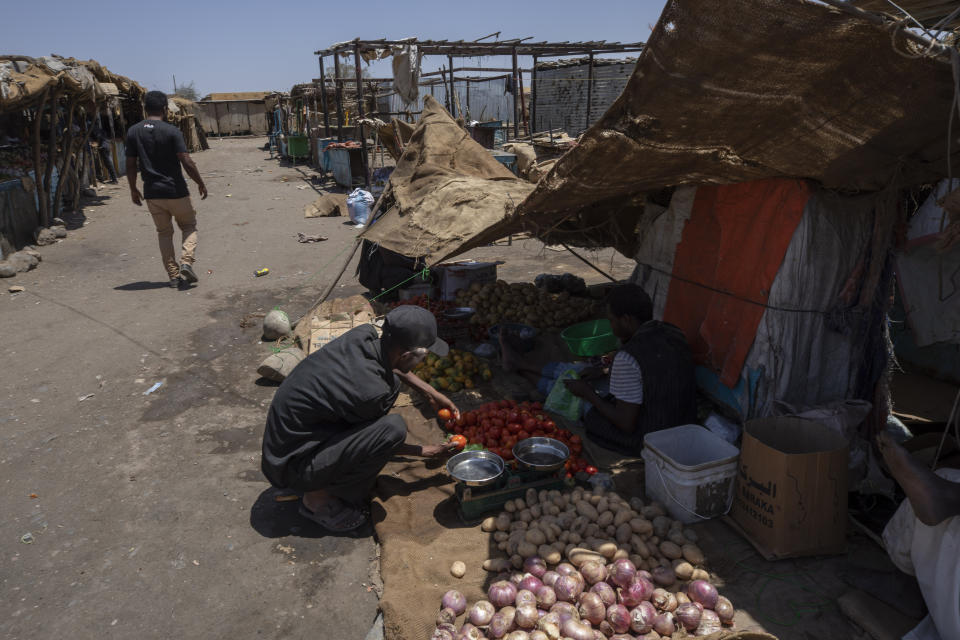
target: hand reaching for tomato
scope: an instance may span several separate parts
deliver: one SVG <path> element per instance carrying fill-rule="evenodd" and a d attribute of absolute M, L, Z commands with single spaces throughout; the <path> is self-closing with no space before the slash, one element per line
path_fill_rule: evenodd
<path fill-rule="evenodd" d="M 438 412 L 438 417 L 442 420 L 459 419 L 461 414 L 459 410 L 453 402 L 448 397 L 438 392 L 428 397 L 432 407 Z"/>

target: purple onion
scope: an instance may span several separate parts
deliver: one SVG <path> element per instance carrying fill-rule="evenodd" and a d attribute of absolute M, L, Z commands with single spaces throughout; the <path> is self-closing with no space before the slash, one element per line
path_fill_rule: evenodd
<path fill-rule="evenodd" d="M 547 565 L 544 559 L 537 556 L 533 556 L 528 558 L 524 561 L 523 568 L 524 571 L 538 578 L 542 578 L 547 570 Z"/>
<path fill-rule="evenodd" d="M 488 590 L 488 600 L 497 609 L 514 604 L 518 591 L 517 587 L 512 582 L 504 581 L 499 581 L 492 584 Z"/>
<path fill-rule="evenodd" d="M 587 561 L 581 566 L 580 571 L 581 574 L 587 583 L 593 585 L 605 581 L 608 576 L 606 566 L 600 563 L 593 561 Z"/>
<path fill-rule="evenodd" d="M 525 604 L 517 607 L 515 618 L 516 625 L 521 629 L 528 630 L 534 629 L 537 623 L 539 616 L 535 605 Z"/>
<path fill-rule="evenodd" d="M 517 594 L 513 604 L 518 608 L 523 605 L 536 606 L 537 602 L 536 595 L 531 591 L 524 589 L 520 589 Z"/>
<path fill-rule="evenodd" d="M 694 632 L 694 635 L 699 637 L 703 636 L 707 636 L 720 631 L 722 627 L 720 619 L 716 613 L 709 609 L 705 609 L 702 613 L 699 625 Z"/>
<path fill-rule="evenodd" d="M 594 631 L 589 622 L 576 620 L 571 618 L 563 623 L 561 629 L 564 637 L 570 638 L 573 640 L 595 640 Z"/>
<path fill-rule="evenodd" d="M 678 606 L 675 613 L 677 619 L 686 631 L 694 631 L 699 625 L 701 620 L 702 614 L 701 610 L 692 603 L 687 603 Z"/>
<path fill-rule="evenodd" d="M 515 630 L 510 633 L 506 636 L 505 640 L 529 640 L 530 638 L 529 634 L 523 630 Z"/>
<path fill-rule="evenodd" d="M 672 612 L 677 609 L 678 603 L 674 594 L 662 588 L 656 588 L 651 596 L 650 601 L 658 610 Z"/>
<path fill-rule="evenodd" d="M 590 591 L 598 594 L 606 606 L 610 606 L 617 603 L 617 595 L 613 588 L 607 582 L 599 582 L 591 587 Z"/>
<path fill-rule="evenodd" d="M 664 612 L 656 616 L 653 620 L 653 630 L 663 636 L 671 636 L 676 629 L 676 623 L 674 615 L 668 612 Z"/>
<path fill-rule="evenodd" d="M 587 620 L 594 625 L 599 625 L 606 617 L 606 607 L 598 594 L 591 592 L 585 592 L 579 598 L 579 605 L 578 609 L 581 619 Z"/>
<path fill-rule="evenodd" d="M 581 578 L 570 575 L 560 575 L 553 586 L 558 600 L 566 602 L 575 602 L 583 591 L 584 584 Z"/>
<path fill-rule="evenodd" d="M 436 622 L 437 626 L 444 624 L 453 624 L 456 620 L 457 616 L 456 612 L 452 609 L 448 607 L 445 607 L 440 610 L 437 617 Z"/>
<path fill-rule="evenodd" d="M 543 584 L 535 593 L 538 606 L 548 609 L 554 605 L 557 601 L 556 593 L 552 587 Z"/>
<path fill-rule="evenodd" d="M 515 573 L 510 574 L 509 581 L 515 585 L 519 585 L 523 578 L 525 574 L 517 572 L 513 572 Z"/>
<path fill-rule="evenodd" d="M 615 604 L 607 607 L 605 619 L 610 625 L 614 633 L 625 633 L 630 630 L 631 620 L 630 612 L 623 605 Z"/>
<path fill-rule="evenodd" d="M 653 580 L 652 574 L 649 571 L 645 570 L 638 570 L 637 573 L 638 576 L 643 577 L 652 582 Z"/>
<path fill-rule="evenodd" d="M 491 619 L 488 628 L 488 637 L 497 639 L 502 638 L 511 630 L 510 628 L 513 623 L 513 616 L 507 616 L 502 611 L 498 611 Z"/>
<path fill-rule="evenodd" d="M 576 606 L 568 602 L 559 601 L 551 607 L 550 612 L 552 613 L 556 613 L 561 624 L 568 619 L 573 618 L 579 620 L 579 614 Z"/>
<path fill-rule="evenodd" d="M 456 630 L 454 625 L 444 623 L 437 626 L 430 640 L 454 640 Z"/>
<path fill-rule="evenodd" d="M 482 631 L 471 623 L 467 622 L 461 628 L 458 635 L 456 636 L 456 640 L 484 640 L 484 635 Z"/>
<path fill-rule="evenodd" d="M 454 590 L 449 590 L 442 596 L 441 603 L 442 608 L 449 608 L 453 610 L 456 618 L 466 610 L 467 605 L 467 601 L 465 597 L 461 592 Z"/>
<path fill-rule="evenodd" d="M 548 586 L 552 587 L 556 580 L 560 574 L 554 571 L 546 571 L 540 578 L 543 583 Z"/>
<path fill-rule="evenodd" d="M 635 640 L 634 636 L 627 634 L 620 634 L 618 633 L 610 636 L 609 640 Z"/>
<path fill-rule="evenodd" d="M 628 558 L 620 558 L 612 563 L 613 568 L 610 572 L 609 579 L 613 584 L 622 588 L 626 588 L 633 582 L 637 572 L 635 565 Z"/>
<path fill-rule="evenodd" d="M 535 594 L 543 584 L 539 578 L 531 574 L 526 574 L 517 587 L 521 590 L 527 590 Z"/>
<path fill-rule="evenodd" d="M 570 575 L 579 574 L 575 567 L 571 564 L 565 562 L 557 565 L 555 569 L 556 572 L 561 575 Z"/>
<path fill-rule="evenodd" d="M 625 588 L 618 589 L 618 595 L 620 603 L 630 608 L 636 607 L 641 602 L 649 600 L 653 593 L 655 587 L 649 581 L 644 578 L 640 577 L 635 579 Z"/>
<path fill-rule="evenodd" d="M 713 609 L 716 605 L 719 595 L 715 587 L 707 581 L 701 580 L 694 580 L 688 585 L 687 594 L 692 601 L 700 603 L 707 609 Z"/>
<path fill-rule="evenodd" d="M 470 623 L 479 627 L 486 626 L 490 623 L 492 617 L 496 611 L 495 607 L 491 602 L 484 600 L 480 600 L 473 605 L 468 612 L 467 617 Z"/>
<path fill-rule="evenodd" d="M 653 621 L 656 617 L 657 613 L 651 603 L 644 601 L 630 612 L 630 629 L 634 632 L 640 634 L 645 634 L 651 632 Z"/>

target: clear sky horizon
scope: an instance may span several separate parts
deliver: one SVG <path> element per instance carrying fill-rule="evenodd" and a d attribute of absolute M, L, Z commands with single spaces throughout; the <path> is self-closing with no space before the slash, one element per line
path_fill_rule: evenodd
<path fill-rule="evenodd" d="M 364 3 L 323 3 L 292 0 L 275 5 L 238 0 L 226 4 L 172 0 L 150 7 L 112 0 L 90 3 L 52 0 L 42 3 L 14 3 L 4 9 L 1 53 L 34 56 L 55 54 L 82 59 L 95 59 L 114 72 L 129 77 L 151 90 L 173 91 L 173 75 L 179 84 L 193 82 L 200 97 L 211 92 L 288 90 L 295 84 L 319 77 L 318 61 L 313 52 L 356 37 L 365 39 L 417 37 L 423 39 L 473 40 L 500 30 L 502 39 L 532 36 L 533 40 L 562 41 L 600 40 L 626 42 L 646 41 L 665 4 L 664 0 L 606 0 L 588 5 L 570 0 L 511 2 L 496 0 L 457 10 L 449 2 L 419 0 L 412 5 L 374 0 Z M 388 60 L 369 66 L 372 77 L 388 77 L 391 72 Z M 436 69 L 447 61 L 434 57 L 423 60 L 424 71 Z M 509 66 L 509 59 L 485 58 L 481 66 Z M 521 66 L 529 66 L 530 58 L 520 59 Z"/>

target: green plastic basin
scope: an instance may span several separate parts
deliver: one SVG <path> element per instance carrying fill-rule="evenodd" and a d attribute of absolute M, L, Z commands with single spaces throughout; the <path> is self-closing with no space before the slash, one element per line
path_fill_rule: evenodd
<path fill-rule="evenodd" d="M 565 329 L 561 333 L 561 337 L 565 342 L 572 353 L 581 356 L 598 356 L 617 349 L 620 343 L 612 332 L 609 321 L 605 319 L 599 319 L 576 324 Z"/>

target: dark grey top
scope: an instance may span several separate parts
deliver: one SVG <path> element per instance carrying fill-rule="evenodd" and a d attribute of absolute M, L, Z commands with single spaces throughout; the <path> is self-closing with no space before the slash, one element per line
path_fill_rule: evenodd
<path fill-rule="evenodd" d="M 311 453 L 322 447 L 332 434 L 355 425 L 372 421 L 387 415 L 397 399 L 400 384 L 382 351 L 376 329 L 370 325 L 364 325 L 353 329 L 304 359 L 280 385 L 268 411 L 262 449 L 262 471 L 274 486 L 284 486 L 284 469 L 291 460 Z"/>
<path fill-rule="evenodd" d="M 126 143 L 126 158 L 138 158 L 141 175 L 144 184 L 143 195 L 145 199 L 170 199 L 187 197 L 189 194 L 178 157 L 178 153 L 187 153 L 183 136 L 179 129 L 163 121 L 146 119 L 128 128 Z"/>

